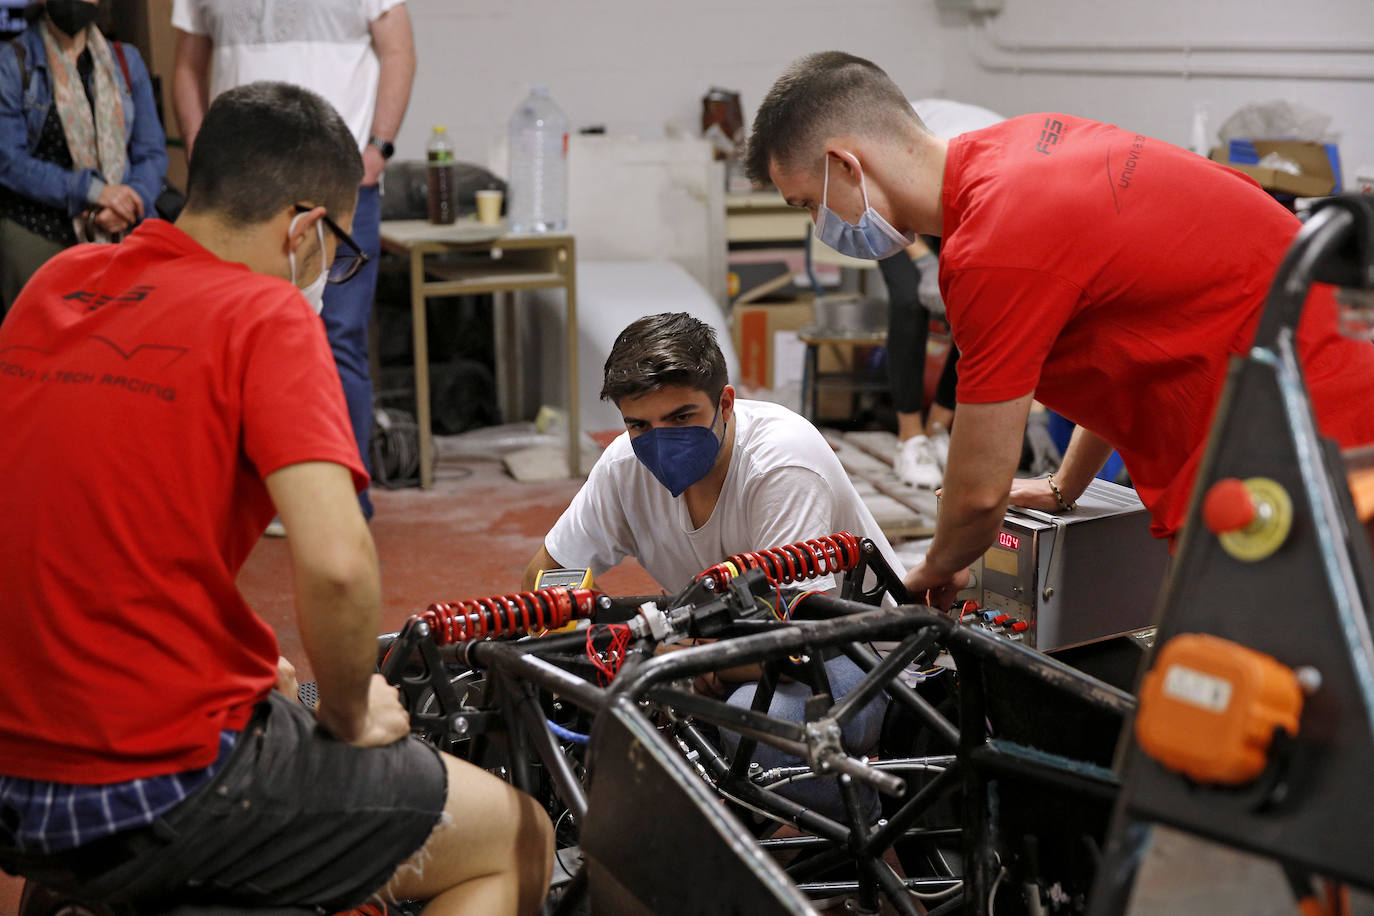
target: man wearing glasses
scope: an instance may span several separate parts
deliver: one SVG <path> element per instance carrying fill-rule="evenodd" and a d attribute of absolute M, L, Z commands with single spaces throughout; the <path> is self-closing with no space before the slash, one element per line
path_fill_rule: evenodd
<path fill-rule="evenodd" d="M 433 900 L 430 913 L 533 913 L 542 901 L 552 864 L 552 827 L 538 803 L 485 772 L 409 737 L 409 720 L 394 691 L 374 672 L 381 613 L 376 551 L 355 495 L 366 483 L 326 337 L 315 312 L 323 285 L 357 271 L 364 258 L 348 237 L 362 164 L 346 124 L 321 97 L 285 83 L 254 83 L 222 94 L 208 110 L 190 171 L 187 206 L 175 224 L 146 220 L 119 246 L 78 246 L 54 257 L 33 276 L 0 329 L 0 514 L 9 533 L 0 554 L 0 867 L 82 898 L 132 903 L 141 913 L 183 902 L 348 909 L 376 894 Z M 277 690 L 279 659 L 275 636 L 235 587 L 238 571 L 275 511 L 288 526 L 299 631 L 321 693 L 314 713 Z"/>

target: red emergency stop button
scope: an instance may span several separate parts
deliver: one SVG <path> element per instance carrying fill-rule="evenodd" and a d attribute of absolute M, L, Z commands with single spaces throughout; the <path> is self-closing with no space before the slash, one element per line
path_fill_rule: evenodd
<path fill-rule="evenodd" d="M 1251 491 L 1244 481 L 1236 478 L 1224 478 L 1214 483 L 1209 489 L 1204 499 L 1202 510 L 1204 525 L 1216 535 L 1245 529 L 1255 520 L 1257 509 Z"/>
<path fill-rule="evenodd" d="M 1250 477 L 1243 480 L 1232 478 L 1219 479 L 1207 489 L 1201 508 L 1202 522 L 1214 534 L 1223 550 L 1235 559 L 1249 563 L 1258 562 L 1271 556 L 1285 543 L 1292 524 L 1292 501 L 1283 485 L 1271 478 Z"/>

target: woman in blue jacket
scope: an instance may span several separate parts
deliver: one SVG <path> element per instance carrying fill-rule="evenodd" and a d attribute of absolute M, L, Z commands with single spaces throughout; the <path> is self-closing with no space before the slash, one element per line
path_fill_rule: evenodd
<path fill-rule="evenodd" d="M 115 242 L 144 217 L 152 216 L 167 164 L 165 141 L 146 68 L 135 48 L 108 41 L 94 23 L 98 0 L 48 0 L 29 9 L 30 25 L 17 39 L 0 47 L 0 309 L 7 309 L 30 276 L 51 256 L 77 242 Z"/>

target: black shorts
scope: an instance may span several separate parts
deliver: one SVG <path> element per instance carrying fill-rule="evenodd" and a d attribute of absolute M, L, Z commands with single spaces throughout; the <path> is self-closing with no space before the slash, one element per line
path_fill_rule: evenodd
<path fill-rule="evenodd" d="M 35 857 L 0 848 L 0 867 L 87 900 L 134 903 L 150 908 L 182 903 L 211 903 L 247 906 L 314 906 L 331 913 L 357 906 L 376 893 L 425 842 L 444 810 L 448 776 L 436 749 L 411 737 L 384 748 L 357 748 L 329 737 L 305 708 L 275 691 L 256 710 L 229 759 L 212 780 L 149 827 L 130 830 L 63 853 Z"/>

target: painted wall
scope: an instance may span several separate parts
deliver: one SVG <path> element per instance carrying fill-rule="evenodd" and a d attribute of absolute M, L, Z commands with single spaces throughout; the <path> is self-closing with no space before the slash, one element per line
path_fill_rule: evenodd
<path fill-rule="evenodd" d="M 1361 167 L 1374 166 L 1374 3 L 1345 0 L 1305 0 L 1301 3 L 1266 0 L 1157 0 L 1151 3 L 1127 3 L 1120 0 L 1006 0 L 1003 12 L 983 18 L 944 11 L 939 18 L 943 49 L 940 94 L 982 104 L 1009 115 L 1050 109 L 1113 122 L 1180 145 L 1189 145 L 1195 103 L 1208 103 L 1211 143 L 1221 122 L 1243 104 L 1278 99 L 1299 103 L 1332 115 L 1331 131 L 1339 132 L 1344 174 L 1348 185 Z M 1068 46 L 1108 48 L 1104 51 L 1070 50 Z M 1132 50 L 1131 46 L 1148 46 L 1153 50 Z"/>
<path fill-rule="evenodd" d="M 806 51 L 843 48 L 878 60 L 913 97 L 937 95 L 973 102 L 1010 114 L 1055 109 L 1114 122 L 1186 146 L 1196 102 L 1208 102 L 1213 141 L 1218 124 L 1242 104 L 1282 97 L 1332 114 L 1332 130 L 1339 131 L 1347 181 L 1361 165 L 1374 165 L 1374 4 L 1363 0 L 1204 0 L 1156 0 L 1150 4 L 1117 0 L 1006 0 L 1003 12 L 985 18 L 937 9 L 930 0 L 407 0 L 415 26 L 420 69 L 411 108 L 397 145 L 404 157 L 419 157 L 433 123 L 446 123 L 462 158 L 485 163 L 490 145 L 531 83 L 546 82 L 575 127 L 604 123 L 611 131 L 658 139 L 670 124 L 695 134 L 702 94 L 714 84 L 742 91 L 746 118 L 785 64 Z M 1106 52 L 1012 50 L 1017 44 L 1116 47 Z M 1274 47 L 1271 51 L 1182 50 L 1183 46 L 1236 45 L 1244 43 Z M 1152 52 L 1127 51 L 1126 44 L 1159 46 Z M 1154 75 L 1107 72 L 1119 68 L 1156 71 Z M 1225 68 L 1239 76 L 1205 75 Z M 1344 54 L 1319 50 L 1345 46 Z"/>
<path fill-rule="evenodd" d="M 406 0 L 415 27 L 419 66 L 413 99 L 397 145 L 401 156 L 419 158 L 433 124 L 443 122 L 457 139 L 458 157 L 485 164 L 490 138 L 505 131 L 508 118 L 533 83 L 546 83 L 574 128 L 601 123 L 612 131 L 659 139 L 670 122 L 695 136 L 699 131 L 701 98 L 712 85 L 741 91 L 747 119 L 778 74 L 794 58 L 811 51 L 840 47 L 881 61 L 903 85 L 930 86 L 940 82 L 942 35 L 932 0 L 523 0 Z"/>

